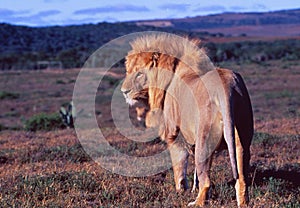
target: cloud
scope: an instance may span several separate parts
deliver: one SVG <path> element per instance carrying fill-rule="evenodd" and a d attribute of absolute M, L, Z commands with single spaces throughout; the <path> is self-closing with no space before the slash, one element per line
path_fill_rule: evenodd
<path fill-rule="evenodd" d="M 6 9 L 0 9 L 0 17 L 5 16 L 10 16 L 15 14 L 16 13 L 12 10 Z"/>
<path fill-rule="evenodd" d="M 253 7 L 253 9 L 258 10 L 266 10 L 267 8 L 265 5 L 261 4 L 254 4 Z"/>
<path fill-rule="evenodd" d="M 101 7 L 95 8 L 91 8 L 79 10 L 76 11 L 72 14 L 78 15 L 82 15 L 80 14 L 87 15 L 93 15 L 101 13 L 105 13 L 124 12 L 146 12 L 150 11 L 147 7 L 143 6 L 138 6 L 126 4 L 118 4 L 120 5 L 108 6 Z"/>
<path fill-rule="evenodd" d="M 56 3 L 65 2 L 69 0 L 42 0 L 46 3 Z"/>
<path fill-rule="evenodd" d="M 64 19 L 60 21 L 60 24 L 65 25 L 78 25 L 82 24 L 97 23 L 99 22 L 99 18 L 83 18 L 79 19 L 67 18 L 69 19 Z"/>
<path fill-rule="evenodd" d="M 238 6 L 233 6 L 229 8 L 230 10 L 237 11 L 243 11 L 248 9 L 249 8 Z"/>
<path fill-rule="evenodd" d="M 116 22 L 121 21 L 117 19 L 109 16 L 101 18 L 101 21 L 98 20 L 100 19 L 96 17 L 82 18 L 70 18 L 61 20 L 61 22 L 59 22 L 63 25 L 72 25 L 89 24 L 95 24 L 103 21 L 113 23 L 111 22 Z"/>
<path fill-rule="evenodd" d="M 51 16 L 56 15 L 61 13 L 61 11 L 57 10 L 48 10 L 46 11 L 42 11 L 38 13 L 35 15 L 33 16 L 39 17 L 37 18 L 42 17 Z"/>
<path fill-rule="evenodd" d="M 0 10 L 0 21 L 14 24 L 18 24 L 35 25 L 33 26 L 40 25 L 45 25 L 49 24 L 49 21 L 47 21 L 47 18 L 61 13 L 59 10 L 47 10 L 39 12 L 35 14 L 31 14 L 27 11 L 17 11 L 9 10 L 3 11 L 5 10 Z"/>
<path fill-rule="evenodd" d="M 213 5 L 211 6 L 199 7 L 193 10 L 195 12 L 222 12 L 226 11 L 226 8 L 224 6 L 218 5 Z"/>
<path fill-rule="evenodd" d="M 108 16 L 102 19 L 104 20 L 102 21 L 106 22 L 110 22 L 111 23 L 121 21 L 119 19 L 112 17 Z M 98 19 L 98 21 L 99 21 L 99 20 Z"/>
<path fill-rule="evenodd" d="M 188 4 L 164 4 L 158 7 L 161 9 L 166 10 L 184 11 L 186 11 L 190 5 Z"/>
<path fill-rule="evenodd" d="M 1 9 L 0 7 L 0 18 L 5 17 L 9 17 L 19 15 L 29 14 L 30 12 L 26 10 L 16 11 L 8 9 Z"/>

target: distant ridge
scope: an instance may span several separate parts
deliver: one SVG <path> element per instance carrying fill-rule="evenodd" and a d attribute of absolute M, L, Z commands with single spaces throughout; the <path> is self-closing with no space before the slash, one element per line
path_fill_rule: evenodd
<path fill-rule="evenodd" d="M 222 33 L 226 35 L 231 35 L 235 36 L 243 34 L 249 36 L 300 36 L 300 9 L 293 9 L 291 10 L 284 10 L 268 12 L 260 12 L 238 13 L 226 13 L 203 16 L 189 17 L 185 18 L 175 19 L 136 21 L 131 22 L 139 26 L 143 25 L 159 27 L 170 27 L 181 30 L 197 32 L 201 32 L 205 31 L 211 33 Z"/>
<path fill-rule="evenodd" d="M 280 59 L 293 60 L 300 59 L 300 9 L 296 10 L 291 10 L 263 13 L 228 13 L 213 15 L 178 19 L 141 21 L 112 23 L 84 24 L 80 25 L 60 26 L 38 27 L 18 26 L 4 23 L 0 23 L 0 70 L 25 69 L 41 69 L 41 63 L 60 63 L 60 68 L 77 68 L 82 66 L 87 58 L 96 50 L 104 44 L 115 38 L 135 32 L 150 31 L 162 31 L 185 36 L 201 39 L 210 52 L 210 56 L 215 62 L 230 61 L 276 60 Z"/>

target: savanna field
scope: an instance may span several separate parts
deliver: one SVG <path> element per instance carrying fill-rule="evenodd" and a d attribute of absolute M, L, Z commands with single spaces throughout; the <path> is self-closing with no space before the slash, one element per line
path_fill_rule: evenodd
<path fill-rule="evenodd" d="M 138 178 L 122 176 L 106 170 L 92 160 L 82 147 L 73 128 L 65 128 L 60 120 L 58 112 L 61 106 L 71 102 L 74 85 L 80 69 L 58 70 L 0 71 L 0 207 L 186 207 L 188 203 L 195 199 L 197 193 L 191 193 L 189 189 L 183 193 L 176 193 L 171 169 L 153 176 Z M 220 62 L 219 66 L 235 70 L 243 76 L 249 91 L 253 107 L 255 126 L 255 135 L 251 145 L 250 200 L 249 207 L 300 207 L 300 93 L 299 89 L 300 71 L 300 61 L 263 61 L 255 63 L 251 62 L 239 64 L 234 62 Z M 114 126 L 110 110 L 110 101 L 114 89 L 125 75 L 125 70 L 121 68 L 114 68 L 103 80 L 98 88 L 95 104 L 95 112 L 98 123 L 110 144 L 120 151 L 129 155 L 146 156 L 162 150 L 166 148 L 164 143 L 157 139 L 146 143 L 142 143 L 128 140 L 122 136 Z M 205 207 L 236 207 L 234 183 L 227 151 L 222 151 L 214 156 L 211 172 L 212 187 L 210 200 Z M 192 187 L 194 159 L 190 156 L 188 172 L 189 185 Z M 138 126 L 142 126 L 135 120 L 134 109 L 131 109 L 132 121 Z"/>

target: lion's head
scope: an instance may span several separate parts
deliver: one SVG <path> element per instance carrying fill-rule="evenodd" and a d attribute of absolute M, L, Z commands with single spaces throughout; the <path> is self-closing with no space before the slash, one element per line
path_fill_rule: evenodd
<path fill-rule="evenodd" d="M 148 96 L 148 85 L 149 85 L 147 80 L 146 71 L 145 69 L 139 69 L 141 70 L 130 73 L 127 74 L 125 79 L 122 85 L 122 91 L 127 103 L 132 106 L 133 105 L 141 99 L 146 99 Z"/>

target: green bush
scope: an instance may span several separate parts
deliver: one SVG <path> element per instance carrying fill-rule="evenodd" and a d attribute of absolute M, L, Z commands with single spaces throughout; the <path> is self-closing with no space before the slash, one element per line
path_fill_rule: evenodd
<path fill-rule="evenodd" d="M 62 128 L 64 127 L 64 125 L 60 116 L 58 113 L 48 114 L 43 113 L 35 115 L 29 119 L 25 121 L 25 130 L 30 131 L 35 131 L 40 130 L 49 131 Z"/>
<path fill-rule="evenodd" d="M 6 130 L 8 128 L 4 126 L 5 125 L 0 124 L 0 131 Z"/>
<path fill-rule="evenodd" d="M 59 80 L 61 79 L 57 80 L 56 79 L 56 84 L 65 84 L 67 83 L 63 80 Z"/>
<path fill-rule="evenodd" d="M 15 99 L 19 98 L 19 94 L 17 93 L 12 92 L 0 91 L 0 100 L 7 99 Z"/>

